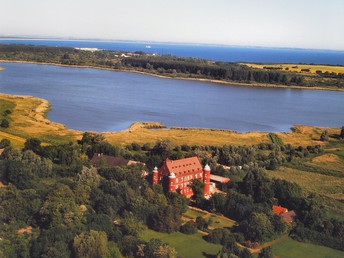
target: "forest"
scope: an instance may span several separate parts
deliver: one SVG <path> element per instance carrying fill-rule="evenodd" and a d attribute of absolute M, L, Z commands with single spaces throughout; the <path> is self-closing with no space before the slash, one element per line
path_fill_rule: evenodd
<path fill-rule="evenodd" d="M 43 145 L 39 139 L 31 138 L 26 141 L 22 149 L 12 148 L 10 140 L 2 140 L 0 144 L 5 150 L 0 161 L 0 176 L 4 186 L 0 188 L 0 221 L 2 225 L 0 255 L 9 257 L 178 257 L 177 249 L 158 239 L 142 240 L 139 235 L 148 228 L 155 231 L 169 233 L 179 231 L 185 234 L 193 234 L 198 230 L 205 232 L 204 240 L 222 245 L 217 257 L 227 257 L 232 254 L 241 257 L 253 257 L 246 247 L 253 247 L 287 234 L 298 241 L 311 242 L 344 251 L 344 222 L 334 218 L 329 218 L 325 215 L 321 200 L 317 194 L 306 193 L 299 185 L 284 180 L 268 178 L 266 172 L 276 170 L 280 165 L 301 160 L 305 157 L 320 155 L 324 152 L 322 145 L 302 147 L 274 143 L 251 146 L 236 146 L 232 145 L 216 146 L 175 146 L 168 139 L 158 140 L 155 145 L 132 143 L 125 146 L 111 145 L 100 134 L 85 132 L 79 141 L 60 145 Z M 230 177 L 231 181 L 221 187 L 222 193 L 213 194 L 209 199 L 204 198 L 202 182 L 196 180 L 191 184 L 195 194 L 190 200 L 176 193 L 169 193 L 160 185 L 151 186 L 151 175 L 142 178 L 142 170 L 151 171 L 154 166 L 160 166 L 165 158 L 177 159 L 198 155 L 203 165 L 207 163 L 212 166 L 212 173 Z M 210 222 L 199 217 L 194 221 L 183 222 L 182 216 L 188 209 L 189 205 L 217 214 L 221 214 L 236 221 L 235 227 L 210 229 Z M 89 160 L 95 152 L 145 162 L 146 165 L 140 164 L 112 167 L 92 167 Z M 297 216 L 295 224 L 285 224 L 272 212 L 271 205 L 280 205 L 296 212 Z M 259 257 L 272 257 L 271 250 L 263 248 Z"/>
<path fill-rule="evenodd" d="M 145 53 L 141 51 L 133 53 L 106 50 L 92 51 L 88 51 L 66 47 L 54 47 L 12 44 L 8 45 L 2 44 L 0 47 L 0 60 L 17 61 L 29 61 L 34 62 L 67 65 L 88 66 L 118 70 L 123 70 L 136 71 L 176 78 L 185 78 L 214 80 L 226 82 L 240 83 L 256 85 L 274 85 L 330 88 L 333 89 L 344 88 L 344 81 L 343 74 L 331 73 L 319 71 L 315 74 L 300 73 L 284 71 L 280 69 L 269 69 L 269 67 L 262 69 L 251 68 L 243 64 L 226 62 L 218 62 L 204 59 L 179 57 L 168 55 L 156 55 Z"/>

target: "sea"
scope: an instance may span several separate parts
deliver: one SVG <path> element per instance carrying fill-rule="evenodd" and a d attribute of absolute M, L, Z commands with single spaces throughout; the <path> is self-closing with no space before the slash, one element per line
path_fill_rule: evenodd
<path fill-rule="evenodd" d="M 132 52 L 139 51 L 164 55 L 172 55 L 186 57 L 202 58 L 216 61 L 235 62 L 279 63 L 298 63 L 317 64 L 344 65 L 344 51 L 306 49 L 284 48 L 258 47 L 251 46 L 247 47 L 239 46 L 196 44 L 159 43 L 153 42 L 108 41 L 84 40 L 67 40 L 45 39 L 20 39 L 0 38 L 0 44 L 26 44 L 52 46 L 60 46 L 82 48 L 95 48 L 107 50 L 116 50 Z"/>

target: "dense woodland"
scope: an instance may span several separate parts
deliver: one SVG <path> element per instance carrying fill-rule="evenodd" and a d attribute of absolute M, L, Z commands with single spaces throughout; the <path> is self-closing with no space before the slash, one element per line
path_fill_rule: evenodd
<path fill-rule="evenodd" d="M 0 252 L 0 256 L 13 257 L 177 257 L 176 250 L 157 238 L 146 242 L 140 239 L 139 234 L 147 228 L 160 232 L 168 232 L 180 231 L 185 234 L 193 234 L 198 229 L 210 233 L 204 238 L 208 242 L 224 245 L 217 257 L 228 257 L 231 253 L 241 257 L 253 257 L 247 249 L 239 248 L 236 243 L 251 247 L 279 237 L 283 234 L 288 234 L 299 241 L 307 241 L 344 251 L 344 222 L 325 216 L 321 201 L 317 195 L 305 193 L 298 185 L 282 180 L 267 178 L 265 169 L 273 170 L 281 164 L 293 162 L 308 156 L 322 153 L 322 146 L 295 147 L 281 144 L 261 144 L 257 146 L 235 146 L 231 145 L 219 146 L 175 146 L 168 140 L 160 140 L 153 145 L 133 143 L 126 146 L 110 145 L 101 135 L 85 132 L 80 142 L 67 144 L 43 146 L 38 138 L 28 139 L 23 149 L 12 148 L 9 140 L 2 140 L 0 144 L 5 150 L 0 165 L 1 181 L 5 183 L 5 187 L 0 188 L 0 222 L 2 226 Z M 209 199 L 204 199 L 202 182 L 194 181 L 192 186 L 195 194 L 190 201 L 176 193 L 168 193 L 159 185 L 152 187 L 150 183 L 151 177 L 143 178 L 141 170 L 161 165 L 165 158 L 176 159 L 198 155 L 203 164 L 208 163 L 214 168 L 212 173 L 231 177 L 231 181 L 222 187 L 223 193 L 215 194 Z M 182 223 L 181 215 L 188 209 L 188 205 L 193 205 L 209 211 L 222 214 L 237 221 L 237 225 L 232 228 L 207 229 L 209 222 L 199 217 L 193 222 Z M 147 168 L 142 164 L 110 168 L 104 167 L 95 168 L 90 166 L 89 159 L 97 152 L 146 162 Z M 291 225 L 282 223 L 279 217 L 272 212 L 271 205 L 281 205 L 297 212 L 296 223 Z M 23 229 L 32 226 L 32 233 L 18 233 L 18 229 Z M 265 254 L 270 251 L 264 248 L 260 257 L 272 257 Z M 231 166 L 225 169 L 222 165 Z"/>
<path fill-rule="evenodd" d="M 217 62 L 195 58 L 185 58 L 166 55 L 154 55 L 141 52 L 129 53 L 125 53 L 118 51 L 101 50 L 92 52 L 65 47 L 54 47 L 23 45 L 0 45 L 0 59 L 5 60 L 30 61 L 68 65 L 91 66 L 114 69 L 139 71 L 171 77 L 194 78 L 253 84 L 263 84 L 312 87 L 318 86 L 326 88 L 344 88 L 344 74 L 331 73 L 318 71 L 316 75 L 301 73 L 296 73 L 275 69 L 254 69 L 242 64 L 225 62 Z"/>

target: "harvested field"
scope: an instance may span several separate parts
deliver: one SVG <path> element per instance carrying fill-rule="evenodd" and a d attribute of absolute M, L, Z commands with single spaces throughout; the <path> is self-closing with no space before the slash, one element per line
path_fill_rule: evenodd
<path fill-rule="evenodd" d="M 344 191 L 343 193 L 344 185 L 344 179 L 336 177 L 319 174 L 304 171 L 291 168 L 281 167 L 277 170 L 273 171 L 269 171 L 268 174 L 270 177 L 282 179 L 295 183 L 299 185 L 304 189 L 310 192 L 318 193 L 331 198 L 338 200 L 344 200 Z"/>
<path fill-rule="evenodd" d="M 338 162 L 339 160 L 338 156 L 333 154 L 327 154 L 323 155 L 316 157 L 312 159 L 312 162 L 319 163 L 324 163 L 329 162 L 333 163 L 334 162 Z"/>

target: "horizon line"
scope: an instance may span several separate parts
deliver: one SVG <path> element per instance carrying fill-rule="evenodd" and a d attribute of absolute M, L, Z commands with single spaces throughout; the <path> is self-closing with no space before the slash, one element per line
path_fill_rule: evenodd
<path fill-rule="evenodd" d="M 227 44 L 221 43 L 210 43 L 188 42 L 161 41 L 139 40 L 116 39 L 98 38 L 90 38 L 68 37 L 51 36 L 31 35 L 18 35 L 0 34 L 0 40 L 54 40 L 77 41 L 85 41 L 108 42 L 119 42 L 132 43 L 159 44 L 190 45 L 204 45 L 208 46 L 229 47 L 257 48 L 287 49 L 298 50 L 323 51 L 344 52 L 344 49 L 338 49 L 316 48 L 294 47 L 272 46 L 248 45 Z"/>

